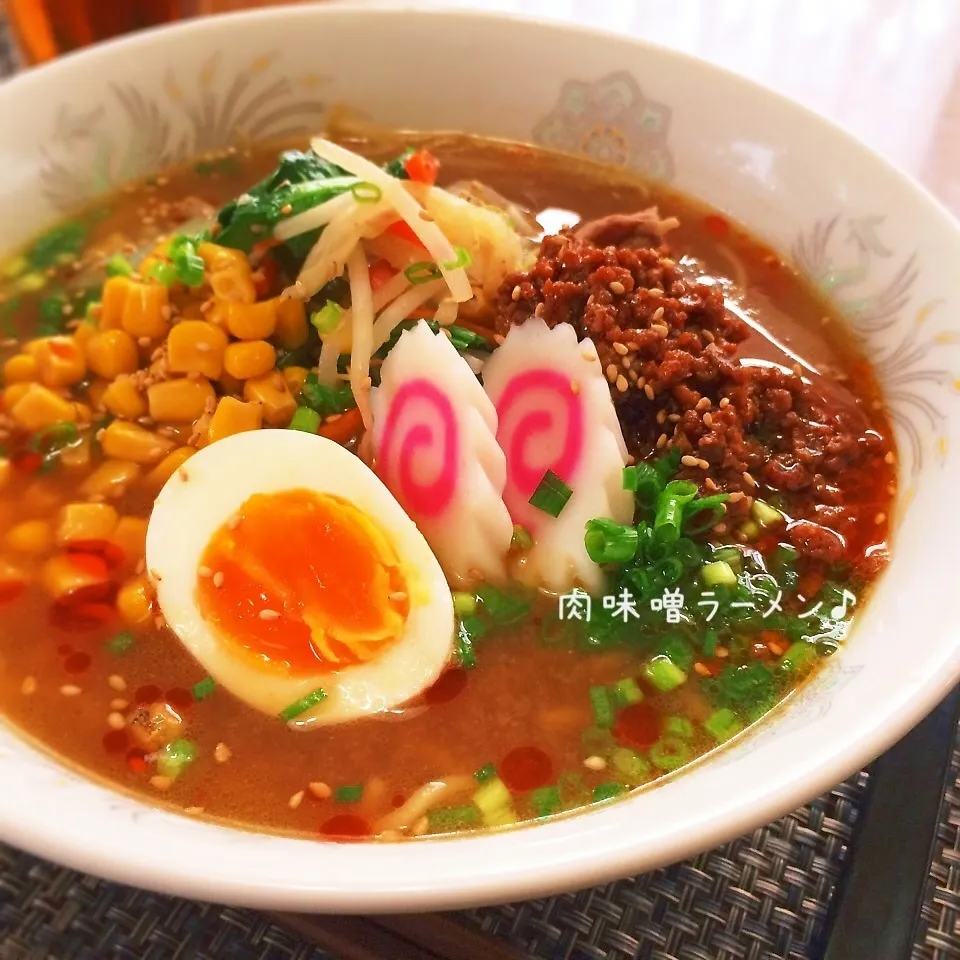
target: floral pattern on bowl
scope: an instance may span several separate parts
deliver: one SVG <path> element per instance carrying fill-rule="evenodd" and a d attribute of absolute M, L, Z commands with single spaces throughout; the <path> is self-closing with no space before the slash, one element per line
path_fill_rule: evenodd
<path fill-rule="evenodd" d="M 674 163 L 666 143 L 671 119 L 671 108 L 646 98 L 632 74 L 619 70 L 593 82 L 570 80 L 563 85 L 557 105 L 534 129 L 532 138 L 535 143 L 564 152 L 585 155 L 599 161 L 627 167 L 659 180 L 670 181 L 674 174 Z"/>

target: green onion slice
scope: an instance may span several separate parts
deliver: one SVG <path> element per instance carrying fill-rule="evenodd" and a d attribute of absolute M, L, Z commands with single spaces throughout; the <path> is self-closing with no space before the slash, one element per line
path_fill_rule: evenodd
<path fill-rule="evenodd" d="M 447 270 L 452 270 L 469 267 L 472 263 L 472 258 L 468 251 L 463 247 L 458 246 L 454 248 L 457 257 L 451 261 L 441 261 L 443 268 Z"/>
<path fill-rule="evenodd" d="M 337 329 L 341 322 L 342 316 L 342 311 L 340 306 L 334 301 L 330 300 L 318 311 L 311 313 L 311 322 L 321 336 L 326 336 L 331 334 Z"/>
<path fill-rule="evenodd" d="M 318 412 L 309 407 L 299 406 L 295 411 L 287 428 L 307 433 L 316 434 L 323 419 Z"/>
<path fill-rule="evenodd" d="M 427 261 L 422 261 L 410 265 L 404 270 L 404 274 L 408 281 L 413 285 L 421 285 L 439 278 L 441 274 L 438 267 L 434 263 Z"/>
<path fill-rule="evenodd" d="M 640 535 L 635 527 L 621 525 L 608 518 L 596 518 L 586 521 L 584 542 L 589 558 L 596 563 L 627 563 L 632 560 L 636 554 Z"/>
<path fill-rule="evenodd" d="M 197 747 L 192 741 L 185 739 L 176 739 L 164 747 L 157 757 L 157 770 L 160 775 L 175 779 L 197 758 Z"/>
<path fill-rule="evenodd" d="M 51 425 L 41 430 L 33 436 L 29 444 L 29 449 L 34 452 L 54 453 L 77 441 L 79 435 L 77 425 L 71 422 L 59 422 Z"/>
<path fill-rule="evenodd" d="M 547 470 L 528 502 L 534 507 L 555 518 L 559 516 L 574 491 L 551 470 Z"/>
<path fill-rule="evenodd" d="M 123 276 L 130 276 L 134 271 L 133 267 L 126 258 L 119 254 L 114 254 L 108 261 L 105 268 L 105 272 L 108 277 Z"/>
<path fill-rule="evenodd" d="M 729 494 L 718 494 L 693 500 L 684 508 L 684 532 L 689 536 L 695 536 L 705 533 L 723 518 L 726 512 L 725 502 L 729 499 Z"/>
<path fill-rule="evenodd" d="M 375 184 L 366 181 L 362 181 L 351 185 L 350 189 L 355 199 L 360 203 L 377 203 L 382 197 L 382 190 Z"/>
<path fill-rule="evenodd" d="M 192 691 L 194 699 L 199 702 L 206 699 L 213 694 L 216 688 L 216 683 L 213 678 L 208 676 L 194 685 Z"/>
<path fill-rule="evenodd" d="M 326 698 L 326 694 L 322 688 L 318 688 L 286 707 L 279 715 L 280 719 L 287 722 L 308 711 L 320 703 Z"/>
<path fill-rule="evenodd" d="M 364 784 L 354 784 L 341 786 L 337 788 L 334 796 L 337 803 L 354 803 L 358 802 L 362 799 L 364 788 Z"/>
<path fill-rule="evenodd" d="M 122 656 L 129 652 L 136 644 L 136 639 L 132 633 L 128 631 L 123 631 L 106 642 L 105 649 L 112 654 L 116 656 Z"/>
<path fill-rule="evenodd" d="M 488 762 L 476 771 L 474 775 L 476 780 L 480 783 L 484 783 L 496 777 L 497 773 L 496 766 L 492 762 Z"/>

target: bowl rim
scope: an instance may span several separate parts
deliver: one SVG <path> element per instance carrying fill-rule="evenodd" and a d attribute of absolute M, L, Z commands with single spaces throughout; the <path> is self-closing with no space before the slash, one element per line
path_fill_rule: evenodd
<path fill-rule="evenodd" d="M 844 744 L 815 764 L 792 763 L 773 786 L 746 785 L 742 795 L 721 800 L 687 818 L 681 836 L 667 826 L 655 842 L 640 847 L 625 835 L 618 846 L 572 851 L 557 844 L 548 869 L 537 858 L 501 860 L 497 871 L 487 869 L 445 886 L 384 885 L 380 878 L 364 875 L 363 882 L 329 886 L 296 879 L 265 885 L 207 862 L 136 862 L 92 831 L 53 829 L 40 812 L 22 811 L 17 822 L 0 821 L 0 838 L 35 854 L 117 881 L 181 896 L 254 907 L 351 912 L 419 912 L 525 899 L 605 882 L 683 858 L 728 841 L 763 823 L 787 814 L 855 772 L 893 744 L 923 718 L 949 693 L 960 677 L 960 657 L 941 654 L 936 661 L 928 659 L 921 679 L 901 700 L 871 714 L 875 721 L 839 738 Z M 76 52 L 15 77 L 0 90 L 0 111 L 6 97 L 33 97 L 33 85 L 68 80 L 71 71 L 124 48 L 131 54 L 173 34 L 213 34 L 224 27 L 270 21 L 347 17 L 366 19 L 387 14 L 428 18 L 441 25 L 480 19 L 542 28 L 545 34 L 565 34 L 595 42 L 612 41 L 684 62 L 697 72 L 774 100 L 779 110 L 801 117 L 905 187 L 912 199 L 946 230 L 960 237 L 960 224 L 928 190 L 837 123 L 772 88 L 699 57 L 634 36 L 530 15 L 420 3 L 373 0 L 366 2 L 319 3 L 245 11 L 157 27 Z M 500 840 L 532 833 L 547 835 L 549 823 L 506 832 L 380 846 L 383 862 L 400 862 L 409 857 L 435 857 L 445 846 L 454 856 L 480 864 L 490 852 L 508 849 Z M 602 807 L 575 815 L 586 827 L 602 815 Z M 327 843 L 270 837 L 274 840 L 325 849 Z M 96 781 L 99 790 L 114 792 Z M 205 829 L 226 829 L 208 824 Z"/>

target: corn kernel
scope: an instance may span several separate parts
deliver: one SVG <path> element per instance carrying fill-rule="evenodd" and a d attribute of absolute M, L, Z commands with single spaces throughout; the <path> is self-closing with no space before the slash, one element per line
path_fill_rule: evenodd
<path fill-rule="evenodd" d="M 123 330 L 110 329 L 97 334 L 88 341 L 85 347 L 87 363 L 92 371 L 102 377 L 111 380 L 122 374 L 131 374 L 138 368 L 139 360 L 136 342 L 130 334 Z"/>
<path fill-rule="evenodd" d="M 2 399 L 4 409 L 8 411 L 12 409 L 19 400 L 27 393 L 30 386 L 30 382 L 13 383 L 3 389 Z"/>
<path fill-rule="evenodd" d="M 252 276 L 252 269 L 246 256 L 240 251 L 222 247 L 215 244 L 207 243 L 199 245 L 198 252 L 206 266 L 210 285 L 216 297 L 223 300 L 241 303 L 253 303 L 256 299 L 256 291 Z"/>
<path fill-rule="evenodd" d="M 128 297 L 135 284 L 130 278 L 121 276 L 108 278 L 104 284 L 102 292 L 99 326 L 101 331 L 120 329 L 122 325 L 123 315 Z"/>
<path fill-rule="evenodd" d="M 299 299 L 286 297 L 288 298 L 277 298 L 276 303 L 277 316 L 276 337 L 282 347 L 286 350 L 293 350 L 303 345 L 307 341 L 309 331 L 304 301 Z"/>
<path fill-rule="evenodd" d="M 167 288 L 158 283 L 139 283 L 134 285 L 128 294 L 124 307 L 122 323 L 123 329 L 135 339 L 143 337 L 158 339 L 165 337 L 170 327 L 169 312 L 166 308 L 169 306 L 169 293 Z"/>
<path fill-rule="evenodd" d="M 10 599 L 17 595 L 30 580 L 30 576 L 26 567 L 20 562 L 0 557 L 0 595 L 5 599 Z"/>
<path fill-rule="evenodd" d="M 271 300 L 250 304 L 237 303 L 226 301 L 217 301 L 210 313 L 213 321 L 224 325 L 235 338 L 243 340 L 253 340 L 266 339 L 273 335 L 277 321 L 276 302 Z"/>
<path fill-rule="evenodd" d="M 40 430 L 55 423 L 76 421 L 76 413 L 74 405 L 45 386 L 32 383 L 26 385 L 26 390 L 10 409 L 10 413 L 17 425 L 31 432 Z M 6 405 L 6 392 L 14 389 L 21 385 L 15 384 L 6 388 L 4 399 Z"/>
<path fill-rule="evenodd" d="M 146 576 L 138 575 L 123 585 L 118 592 L 116 600 L 116 607 L 121 617 L 127 626 L 135 626 L 144 622 L 151 616 L 153 607 L 153 590 Z"/>
<path fill-rule="evenodd" d="M 244 396 L 247 401 L 263 403 L 263 419 L 269 426 L 287 426 L 296 408 L 296 403 L 282 374 L 275 371 L 263 376 L 247 380 L 244 385 Z"/>
<path fill-rule="evenodd" d="M 150 415 L 154 420 L 161 421 L 190 422 L 197 420 L 206 412 L 207 402 L 215 397 L 212 385 L 205 379 L 180 379 L 164 381 L 149 387 L 147 391 Z"/>
<path fill-rule="evenodd" d="M 46 386 L 56 389 L 73 385 L 81 381 L 86 373 L 86 362 L 83 349 L 72 337 L 64 336 L 47 337 L 42 341 L 35 356 L 39 380 Z"/>
<path fill-rule="evenodd" d="M 288 388 L 295 397 L 299 395 L 309 371 L 305 367 L 295 366 L 285 367 L 282 373 L 287 383 Z"/>
<path fill-rule="evenodd" d="M 0 457 L 0 490 L 6 487 L 12 478 L 13 474 L 13 466 L 9 459 L 5 457 Z"/>
<path fill-rule="evenodd" d="M 128 375 L 122 375 L 111 382 L 103 392 L 101 399 L 103 406 L 114 416 L 130 420 L 135 420 L 146 415 L 148 407 L 146 399 L 136 385 L 134 380 Z"/>
<path fill-rule="evenodd" d="M 34 356 L 25 353 L 12 356 L 3 365 L 3 380 L 8 384 L 16 382 L 26 382 L 36 380 L 38 364 Z"/>
<path fill-rule="evenodd" d="M 56 546 L 63 547 L 83 543 L 109 541 L 115 530 L 119 521 L 119 515 L 113 506 L 103 503 L 88 503 L 78 502 L 64 505 L 58 515 L 55 536 Z"/>
<path fill-rule="evenodd" d="M 117 499 L 125 494 L 130 485 L 140 475 L 141 469 L 140 465 L 131 461 L 115 460 L 111 459 L 103 462 L 86 478 L 80 488 L 82 494 L 89 497 L 103 497 L 107 499 Z"/>
<path fill-rule="evenodd" d="M 106 456 L 139 464 L 156 464 L 173 449 L 174 444 L 169 438 L 163 437 L 138 425 L 121 420 L 114 420 L 105 429 L 100 439 L 101 446 Z"/>
<path fill-rule="evenodd" d="M 98 331 L 96 326 L 89 320 L 85 319 L 78 322 L 73 330 L 73 338 L 81 348 L 85 349 L 86 345 Z"/>
<path fill-rule="evenodd" d="M 109 574 L 105 571 L 97 570 L 88 565 L 77 563 L 70 554 L 59 554 L 45 561 L 40 571 L 40 583 L 49 596 L 55 601 L 63 601 L 81 589 L 97 587 L 108 588 L 110 583 Z"/>
<path fill-rule="evenodd" d="M 244 264 L 249 265 L 246 255 L 242 251 L 226 247 L 214 243 L 206 242 L 198 246 L 197 251 L 204 263 L 207 270 L 211 272 L 216 272 L 233 267 L 238 267 Z"/>
<path fill-rule="evenodd" d="M 87 404 L 76 400 L 73 404 L 77 424 L 88 424 L 93 420 L 92 408 Z"/>
<path fill-rule="evenodd" d="M 48 550 L 53 542 L 53 533 L 50 523 L 45 520 L 37 519 L 21 522 L 8 530 L 4 538 L 4 545 L 9 549 L 18 553 L 35 554 L 41 554 Z"/>
<path fill-rule="evenodd" d="M 59 506 L 63 498 L 62 489 L 56 481 L 43 475 L 32 481 L 18 501 L 19 516 L 15 519 L 21 519 L 25 516 L 47 517 Z"/>
<path fill-rule="evenodd" d="M 212 443 L 234 434 L 259 429 L 262 424 L 262 406 L 258 403 L 245 402 L 232 397 L 222 397 L 219 402 L 209 424 L 207 432 L 207 442 Z"/>
<path fill-rule="evenodd" d="M 224 357 L 224 367 L 229 374 L 239 379 L 243 380 L 264 375 L 273 369 L 276 358 L 275 348 L 265 340 L 254 340 L 233 344 L 227 347 Z"/>
<path fill-rule="evenodd" d="M 158 493 L 167 481 L 197 450 L 187 446 L 181 446 L 171 452 L 152 469 L 143 479 L 144 486 L 151 493 Z"/>
<path fill-rule="evenodd" d="M 119 521 L 110 539 L 112 544 L 118 548 L 122 555 L 122 564 L 125 569 L 133 569 L 144 556 L 148 522 L 145 518 L 129 516 L 122 516 Z"/>
<path fill-rule="evenodd" d="M 167 339 L 167 357 L 168 367 L 171 372 L 186 374 L 198 374 L 211 379 L 218 379 L 222 373 L 224 362 L 224 353 L 227 348 L 228 337 L 221 328 L 202 320 L 184 320 L 173 327 Z"/>
<path fill-rule="evenodd" d="M 219 383 L 221 390 L 224 394 L 230 394 L 238 396 L 242 394 L 243 390 L 243 381 L 239 380 L 228 373 L 224 372 L 219 379 Z"/>
<path fill-rule="evenodd" d="M 89 434 L 82 437 L 78 442 L 64 448 L 60 453 L 59 460 L 62 467 L 70 469 L 79 469 L 89 467 L 92 457 L 92 446 Z"/>
<path fill-rule="evenodd" d="M 149 619 L 153 609 L 153 590 L 148 579 L 142 575 L 133 578 L 123 585 L 117 595 L 117 611 L 120 615 L 120 619 L 130 628 Z"/>

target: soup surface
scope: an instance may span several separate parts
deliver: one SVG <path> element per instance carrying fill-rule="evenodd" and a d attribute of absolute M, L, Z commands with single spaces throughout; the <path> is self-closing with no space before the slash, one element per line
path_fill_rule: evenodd
<path fill-rule="evenodd" d="M 457 136 L 386 136 L 344 144 L 382 164 L 407 195 L 424 203 L 422 222 L 450 236 L 456 256 L 444 263 L 395 210 L 361 221 L 393 193 L 346 160 L 326 169 L 321 200 L 303 199 L 322 179 L 290 159 L 276 176 L 278 147 L 205 158 L 132 187 L 45 235 L 5 265 L 0 287 L 4 328 L 0 467 L 0 709 L 16 726 L 78 768 L 157 803 L 259 829 L 337 839 L 406 837 L 512 824 L 610 800 L 680 768 L 754 723 L 835 651 L 886 559 L 887 522 L 895 481 L 893 438 L 872 371 L 830 306 L 776 255 L 727 219 L 688 198 L 615 171 L 521 146 Z M 386 423 L 417 359 L 397 333 L 428 317 L 421 339 L 438 336 L 469 358 L 470 370 L 448 394 L 452 415 L 493 395 L 500 424 L 477 416 L 459 467 L 478 484 L 437 518 L 438 489 L 422 500 L 424 427 L 390 473 Z M 362 477 L 293 494 L 250 480 L 253 498 L 235 493 L 245 473 L 261 475 L 272 447 L 222 467 L 230 480 L 194 504 L 188 477 L 244 432 L 293 429 L 346 445 Z M 187 543 L 191 526 L 211 524 L 203 560 L 188 570 L 198 615 L 257 691 L 187 641 L 187 621 L 144 548 L 155 497 L 180 477 L 187 505 L 163 507 L 164 542 Z M 592 404 L 548 438 L 552 399 L 510 438 L 507 395 L 553 349 L 544 338 L 569 326 L 603 384 L 567 378 L 570 396 Z M 453 591 L 436 601 L 439 619 L 418 634 L 413 534 L 379 540 L 392 521 L 372 506 L 358 519 L 346 509 L 369 475 L 372 465 L 421 528 Z M 437 631 L 454 635 L 441 673 L 403 702 L 378 701 L 370 691 L 398 688 L 384 657 L 428 646 Z M 563 446 L 575 432 L 594 445 L 597 482 L 565 474 Z M 465 213 L 430 188 L 434 181 L 495 218 L 460 230 Z M 460 554 L 504 533 L 509 541 L 487 571 Z M 361 667 L 375 711 L 330 685 Z M 297 691 L 283 710 L 253 706 L 272 683 Z M 389 335 L 373 352 L 359 318 L 366 308 Z M 313 226 L 278 242 L 283 219 L 310 214 Z M 516 447 L 540 436 L 544 446 L 529 463 L 510 463 Z M 455 308 L 455 274 L 467 273 L 474 297 Z M 330 241 L 351 203 L 350 242 Z M 518 331 L 530 331 L 531 348 L 506 354 Z M 589 497 L 618 508 L 579 515 Z M 295 605 L 301 633 L 283 631 Z M 311 213 L 341 196 L 337 211 Z M 524 492 L 521 467 L 536 474 Z"/>

